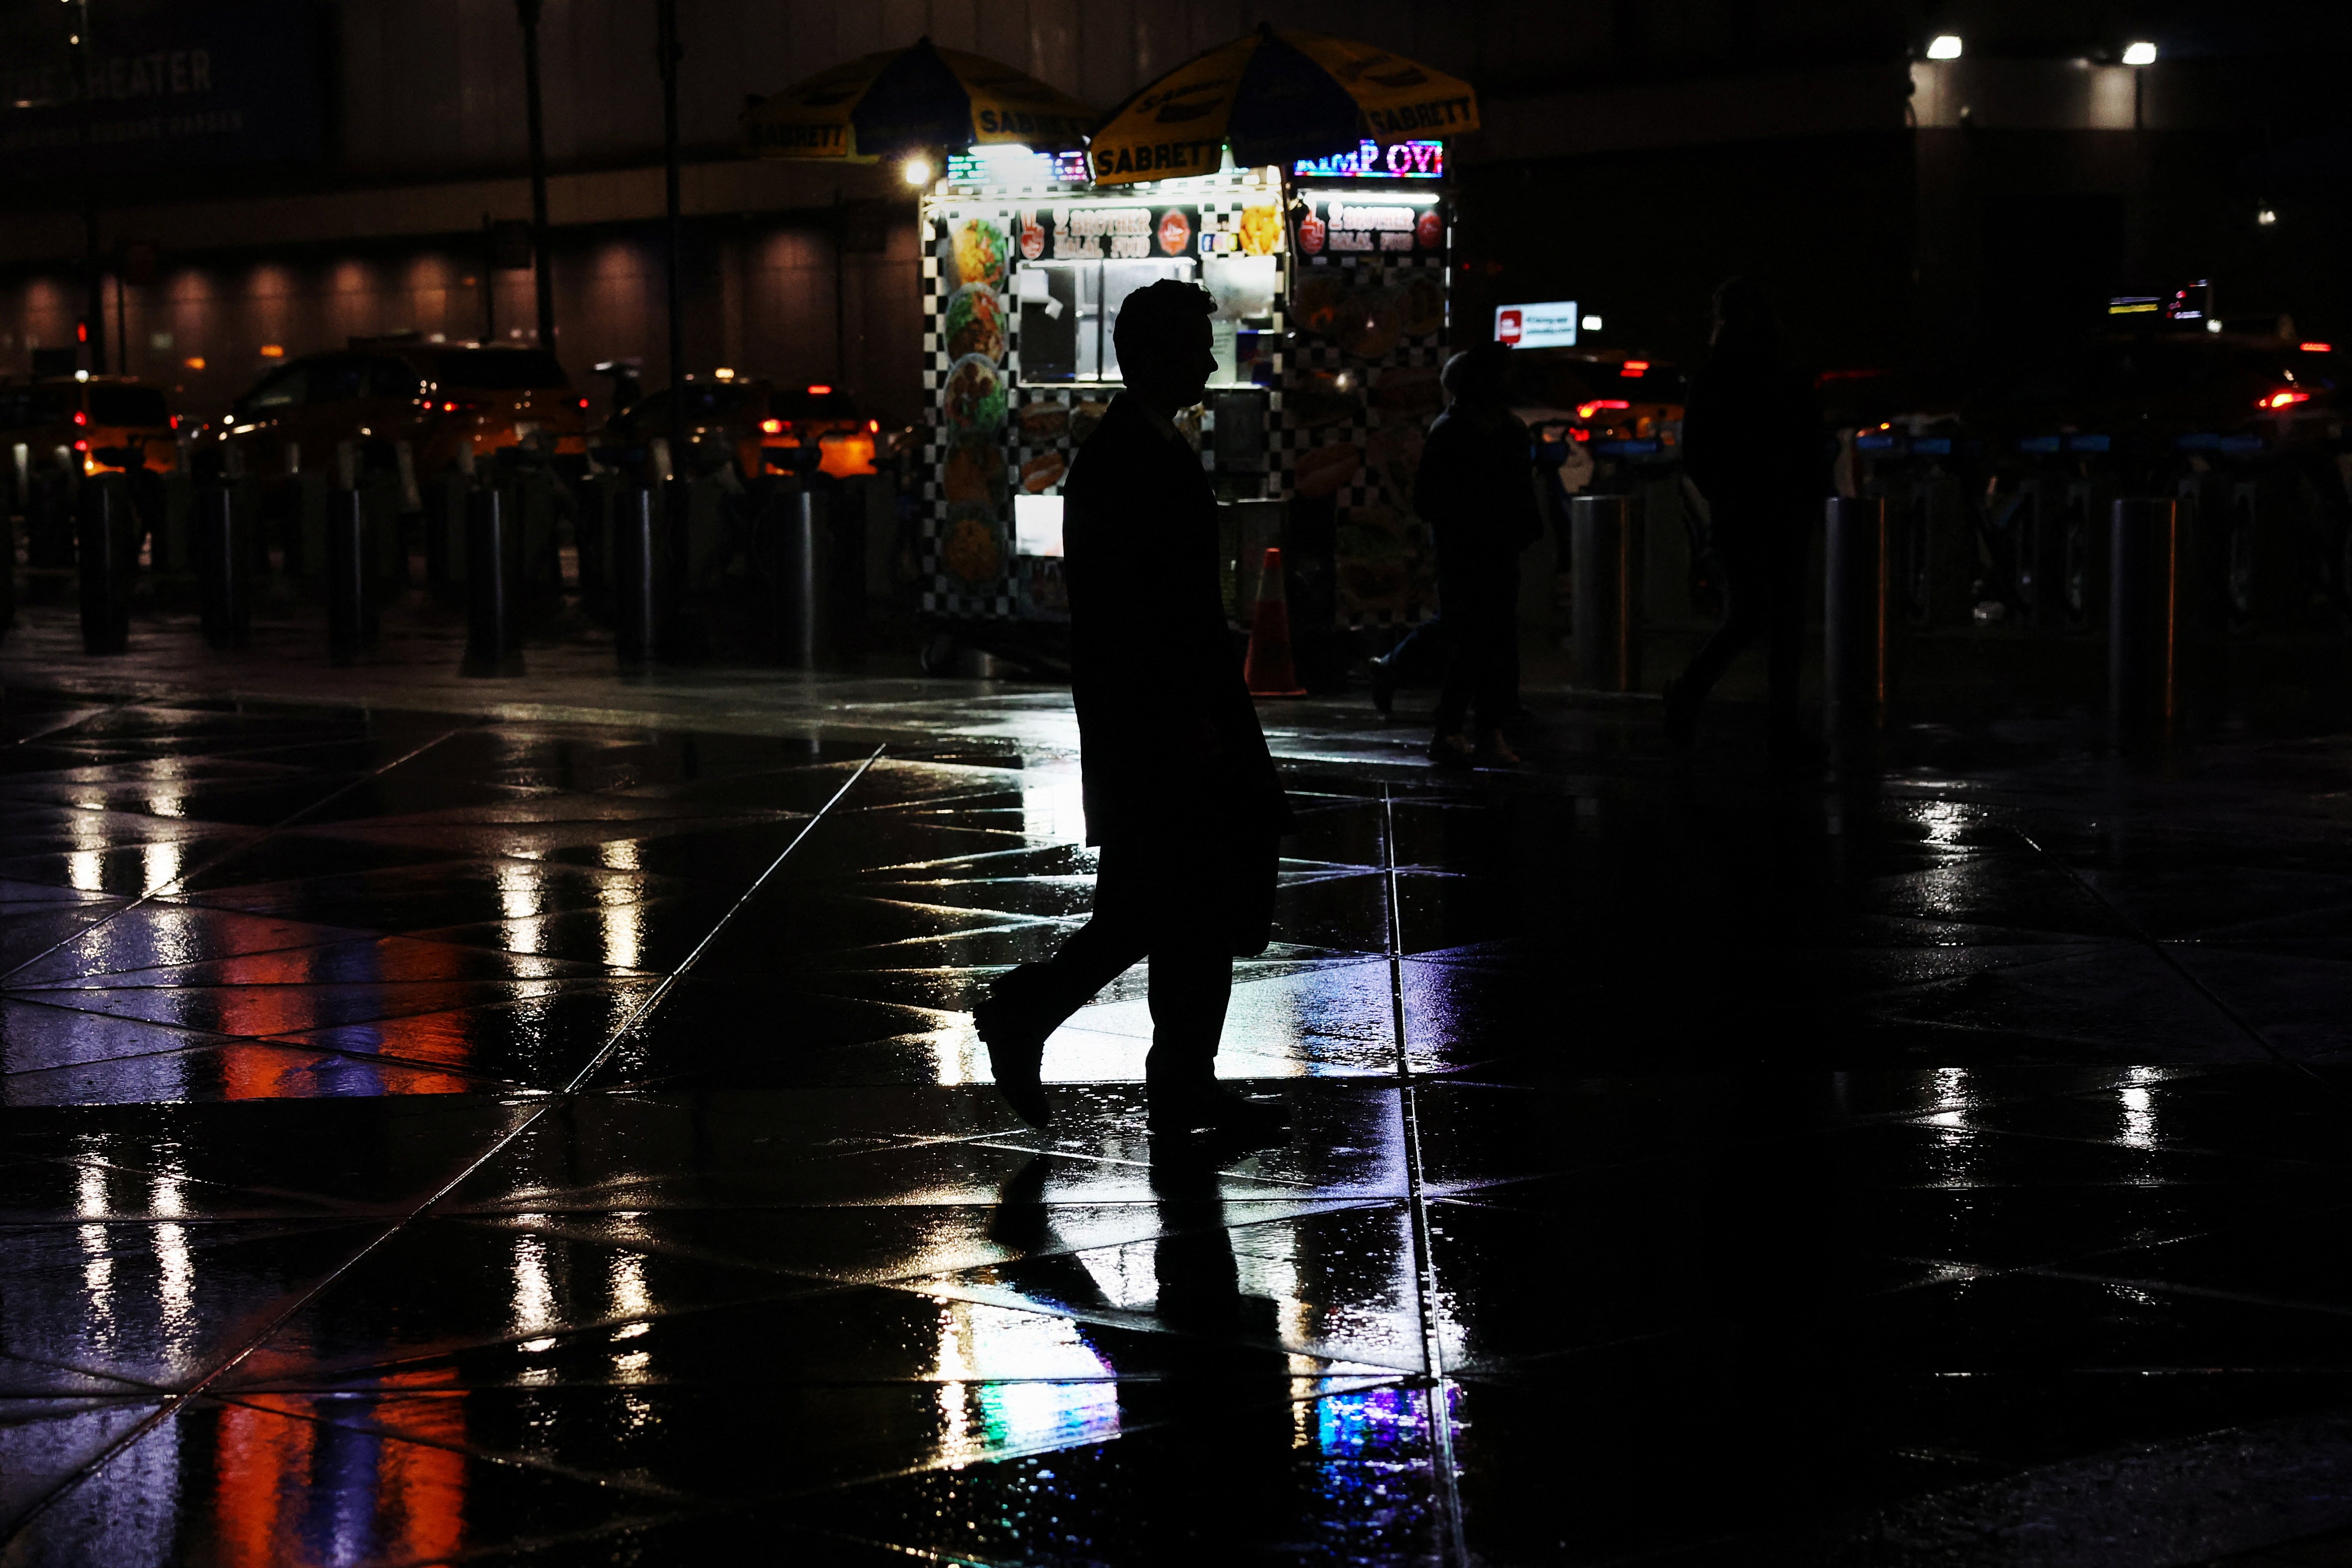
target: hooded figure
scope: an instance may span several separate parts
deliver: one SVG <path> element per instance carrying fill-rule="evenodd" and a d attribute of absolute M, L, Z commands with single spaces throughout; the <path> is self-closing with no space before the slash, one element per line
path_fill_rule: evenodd
<path fill-rule="evenodd" d="M 1803 578 L 1812 522 L 1819 517 L 1826 474 L 1822 418 L 1811 384 L 1786 363 L 1769 298 L 1753 279 L 1733 278 L 1717 289 L 1710 353 L 1692 388 L 1684 420 L 1685 468 L 1709 505 L 1713 549 L 1723 570 L 1727 601 L 1724 624 L 1665 693 L 1667 737 L 1679 747 L 1692 744 L 1699 706 L 1735 655 L 1760 637 L 1768 641 L 1770 746 L 1777 758 L 1806 760 L 1820 749 L 1798 720 L 1797 691 L 1805 600 Z"/>
<path fill-rule="evenodd" d="M 1443 643 L 1446 671 L 1429 755 L 1440 766 L 1512 765 L 1518 761 L 1501 731 L 1517 705 L 1518 663 L 1517 613 L 1519 555 L 1541 535 L 1542 520 L 1532 485 L 1533 468 L 1529 434 L 1507 407 L 1504 346 L 1485 344 L 1450 358 L 1441 375 L 1449 403 L 1430 429 L 1412 491 L 1414 510 L 1431 528 L 1437 562 L 1439 616 L 1372 666 L 1374 701 L 1386 713 L 1396 679 L 1423 658 L 1425 640 L 1433 632 Z M 1475 737 L 1465 726 L 1475 714 Z"/>

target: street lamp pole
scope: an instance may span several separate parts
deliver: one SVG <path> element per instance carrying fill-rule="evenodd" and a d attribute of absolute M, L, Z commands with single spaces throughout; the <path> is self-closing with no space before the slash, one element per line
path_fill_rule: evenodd
<path fill-rule="evenodd" d="M 532 209 L 532 244 L 538 342 L 542 350 L 552 351 L 555 346 L 554 302 L 548 235 L 549 226 L 539 31 L 543 0 L 515 0 L 523 34 L 528 128 Z"/>
<path fill-rule="evenodd" d="M 685 371 L 679 134 L 678 69 L 681 56 L 677 0 L 657 0 L 657 55 L 663 84 L 664 141 L 666 184 L 667 298 L 670 387 L 669 415 L 669 447 L 673 474 L 683 474 L 686 423 L 683 384 Z"/>
<path fill-rule="evenodd" d="M 95 144 L 89 141 L 87 120 L 82 129 L 85 162 L 85 267 L 86 303 L 83 316 L 92 373 L 103 375 L 108 370 L 100 210 L 96 196 Z M 95 51 L 88 0 L 75 0 L 75 30 L 71 38 L 77 73 L 80 78 L 75 97 L 87 103 Z"/>

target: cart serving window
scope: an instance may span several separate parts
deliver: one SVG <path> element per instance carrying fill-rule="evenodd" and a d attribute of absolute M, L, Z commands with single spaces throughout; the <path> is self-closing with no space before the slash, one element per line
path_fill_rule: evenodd
<path fill-rule="evenodd" d="M 1244 169 L 1099 192 L 1086 183 L 1082 160 L 1003 154 L 951 158 L 947 176 L 923 204 L 927 311 L 925 383 L 933 409 L 922 482 L 929 523 L 923 611 L 944 621 L 1060 621 L 1066 612 L 1060 568 L 1059 496 L 1071 459 L 1121 385 L 1114 335 L 1121 304 L 1132 291 L 1167 277 L 1200 284 L 1218 301 L 1213 329 L 1218 364 L 1208 403 L 1185 420 L 1226 500 L 1260 499 L 1267 490 L 1265 433 L 1280 378 L 1286 235 L 1283 181 L 1276 169 Z"/>

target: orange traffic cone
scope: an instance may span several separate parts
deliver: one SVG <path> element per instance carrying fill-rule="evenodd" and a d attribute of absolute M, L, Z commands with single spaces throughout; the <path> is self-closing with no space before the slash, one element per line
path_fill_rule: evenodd
<path fill-rule="evenodd" d="M 1265 549 L 1244 670 L 1245 687 L 1253 696 L 1297 696 L 1307 694 L 1298 682 L 1293 661 L 1283 569 L 1278 547 Z"/>

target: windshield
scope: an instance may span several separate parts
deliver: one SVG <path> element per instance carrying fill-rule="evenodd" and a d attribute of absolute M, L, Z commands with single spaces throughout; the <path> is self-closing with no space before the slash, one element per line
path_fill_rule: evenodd
<path fill-rule="evenodd" d="M 167 426 L 170 421 L 164 394 L 158 389 L 129 386 L 93 385 L 89 388 L 89 409 L 93 423 L 103 426 Z"/>
<path fill-rule="evenodd" d="M 63 387 L 16 387 L 0 389 L 0 429 L 17 429 L 38 424 L 60 423 L 70 417 L 69 392 Z"/>
<path fill-rule="evenodd" d="M 690 422 L 709 423 L 722 422 L 743 410 L 751 390 L 739 383 L 689 383 L 685 390 L 687 415 Z M 667 388 L 632 406 L 627 416 L 635 423 L 657 434 L 668 415 L 672 393 Z"/>
<path fill-rule="evenodd" d="M 848 394 L 829 390 L 821 393 L 795 388 L 772 392 L 769 400 L 771 412 L 779 417 L 796 420 L 812 419 L 853 419 L 857 415 L 854 402 Z"/>
<path fill-rule="evenodd" d="M 437 356 L 434 369 L 435 379 L 443 391 L 517 391 L 569 388 L 569 381 L 552 354 L 538 350 L 477 349 L 446 351 Z"/>

